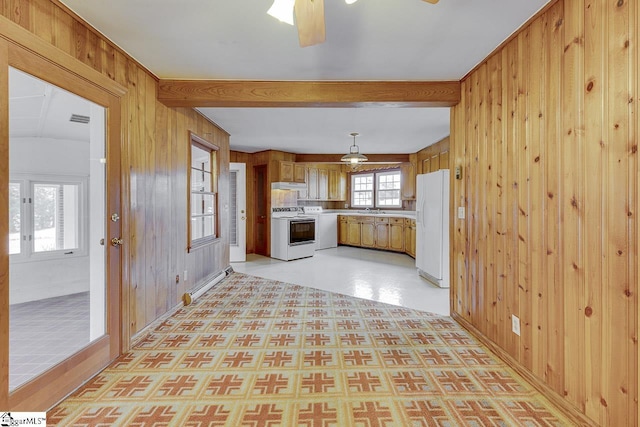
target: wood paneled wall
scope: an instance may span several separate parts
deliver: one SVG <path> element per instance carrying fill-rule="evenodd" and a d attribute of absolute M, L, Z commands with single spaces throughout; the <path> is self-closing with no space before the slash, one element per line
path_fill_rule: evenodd
<path fill-rule="evenodd" d="M 180 303 L 182 294 L 229 265 L 228 244 L 228 179 L 229 135 L 190 108 L 168 108 L 157 101 L 158 81 L 153 75 L 66 10 L 63 6 L 49 0 L 6 0 L 1 3 L 0 14 L 61 50 L 61 54 L 67 54 L 89 66 L 128 89 L 124 108 L 128 108 L 128 122 L 123 124 L 124 141 L 122 167 L 124 239 L 123 256 L 123 314 L 124 318 L 123 345 L 126 350 L 133 335 Z M 219 183 L 220 239 L 215 243 L 187 254 L 187 153 L 190 148 L 189 130 L 219 147 L 221 174 Z M 188 282 L 182 280 L 184 271 L 188 271 Z M 182 279 L 176 284 L 176 275 Z M 4 99 L 7 93 L 0 93 Z"/>
<path fill-rule="evenodd" d="M 604 426 L 638 426 L 638 220 L 639 179 L 637 145 L 640 128 L 638 107 L 640 63 L 640 8 L 636 1 L 559 0 L 462 81 L 462 102 L 452 109 L 451 165 L 463 167 L 463 180 L 452 179 L 452 208 L 466 206 L 466 220 L 455 220 L 452 233 L 452 314 L 472 326 L 522 367 L 597 424 Z M 521 337 L 511 333 L 511 314 L 520 317 Z"/>

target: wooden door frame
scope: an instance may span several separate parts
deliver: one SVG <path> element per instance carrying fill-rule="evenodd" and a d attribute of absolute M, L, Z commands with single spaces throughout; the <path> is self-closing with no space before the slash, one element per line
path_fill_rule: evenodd
<path fill-rule="evenodd" d="M 265 249 L 264 253 L 259 253 L 258 250 L 257 241 L 258 227 L 254 227 L 254 249 L 255 253 L 265 256 L 270 256 L 270 214 L 269 210 L 270 204 L 268 187 L 269 183 L 268 176 L 268 166 L 265 164 L 253 165 L 253 175 L 254 183 L 253 187 L 254 195 L 253 193 L 254 205 L 254 222 L 257 218 L 258 212 L 258 192 L 257 175 L 256 170 L 260 168 L 264 169 L 264 181 L 263 185 L 264 199 L 264 205 L 267 211 L 266 213 L 265 226 L 266 231 L 265 242 Z"/>
<path fill-rule="evenodd" d="M 109 161 L 107 165 L 108 182 L 120 182 L 106 189 L 106 209 L 118 209 L 121 219 L 118 223 L 107 222 L 105 240 L 118 236 L 127 236 L 129 217 L 128 205 L 122 201 L 128 200 L 128 180 L 122 178 L 121 169 L 127 152 L 125 144 L 126 104 L 123 100 L 127 90 L 107 77 L 47 43 L 0 15 L 0 110 L 4 112 L 0 116 L 0 169 L 0 200 L 4 206 L 8 206 L 9 157 L 8 68 L 14 67 L 76 94 L 104 107 L 107 111 L 105 147 Z M 126 330 L 123 283 L 128 273 L 128 249 L 126 245 L 119 249 L 109 247 L 109 263 L 106 267 L 107 301 L 106 324 L 107 334 L 91 343 L 82 353 L 70 357 L 40 376 L 37 381 L 30 382 L 9 394 L 9 347 L 0 345 L 0 407 L 6 410 L 45 411 L 94 375 L 101 368 L 120 355 L 129 338 Z M 9 253 L 6 239 L 2 239 L 0 246 L 0 304 L 7 304 L 9 300 Z M 8 342 L 9 321 L 8 316 L 0 316 L 0 343 Z M 0 234 L 6 235 L 8 231 L 8 212 L 0 212 Z M 73 367 L 73 374 L 68 374 Z"/>

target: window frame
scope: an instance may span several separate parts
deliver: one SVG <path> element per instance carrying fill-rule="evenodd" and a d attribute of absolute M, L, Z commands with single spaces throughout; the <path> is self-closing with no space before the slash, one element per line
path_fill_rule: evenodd
<path fill-rule="evenodd" d="M 18 183 L 20 187 L 20 227 L 20 253 L 10 255 L 11 262 L 28 262 L 48 260 L 66 259 L 86 256 L 88 252 L 89 220 L 88 215 L 88 177 L 84 176 L 64 175 L 51 175 L 20 173 L 10 174 L 9 183 Z M 48 251 L 35 251 L 34 188 L 38 184 L 73 185 L 78 186 L 78 247 Z M 28 240 L 25 236 L 31 236 Z"/>
<path fill-rule="evenodd" d="M 352 208 L 359 208 L 382 209 L 389 210 L 402 209 L 402 182 L 401 169 L 370 170 L 354 173 L 351 174 L 351 186 L 350 190 L 351 204 Z M 393 175 L 400 175 L 400 190 L 399 188 L 400 196 L 400 204 L 391 206 L 387 205 L 380 206 L 379 202 L 379 177 L 385 175 Z M 373 177 L 372 201 L 372 205 L 355 204 L 355 181 L 357 177 L 362 177 L 365 176 L 371 176 Z"/>
<path fill-rule="evenodd" d="M 220 162 L 219 147 L 209 142 L 192 132 L 189 132 L 189 143 L 187 157 L 187 251 L 190 252 L 195 249 L 214 243 L 220 239 L 219 193 L 218 186 L 220 171 Z M 192 237 L 192 224 L 194 216 L 192 209 L 192 196 L 198 193 L 213 195 L 213 213 L 210 215 L 196 215 L 196 217 L 209 216 L 213 217 L 213 234 L 194 239 Z M 194 170 L 192 163 L 192 158 L 193 146 L 209 152 L 210 156 L 211 172 L 210 192 L 193 191 L 192 186 L 192 174 Z"/>

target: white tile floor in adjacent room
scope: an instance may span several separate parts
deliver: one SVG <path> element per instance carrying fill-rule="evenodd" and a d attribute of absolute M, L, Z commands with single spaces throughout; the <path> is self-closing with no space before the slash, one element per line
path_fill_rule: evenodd
<path fill-rule="evenodd" d="M 289 261 L 282 261 L 258 255 L 247 255 L 247 261 L 243 263 L 231 263 L 235 271 L 261 277 L 320 289 L 448 316 L 450 312 L 449 307 L 449 289 L 441 289 L 418 276 L 414 259 L 407 255 L 383 251 L 340 246 L 341 247 L 316 251 L 314 257 Z"/>

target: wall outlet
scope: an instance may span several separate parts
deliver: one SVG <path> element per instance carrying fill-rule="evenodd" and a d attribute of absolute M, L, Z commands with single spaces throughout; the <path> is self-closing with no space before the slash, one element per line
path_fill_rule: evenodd
<path fill-rule="evenodd" d="M 513 315 L 512 316 L 512 332 L 519 336 L 520 336 L 520 320 L 517 316 Z"/>
<path fill-rule="evenodd" d="M 458 219 L 465 219 L 465 207 L 461 206 L 459 208 L 458 206 L 457 215 Z"/>
<path fill-rule="evenodd" d="M 345 203 L 344 206 L 345 209 L 348 209 L 349 206 L 348 203 Z"/>
<path fill-rule="evenodd" d="M 183 281 L 186 282 L 188 278 L 188 271 L 186 270 L 184 270 L 183 275 Z"/>
<path fill-rule="evenodd" d="M 178 284 L 180 280 L 180 279 L 179 275 L 176 275 L 175 279 L 175 283 Z"/>

